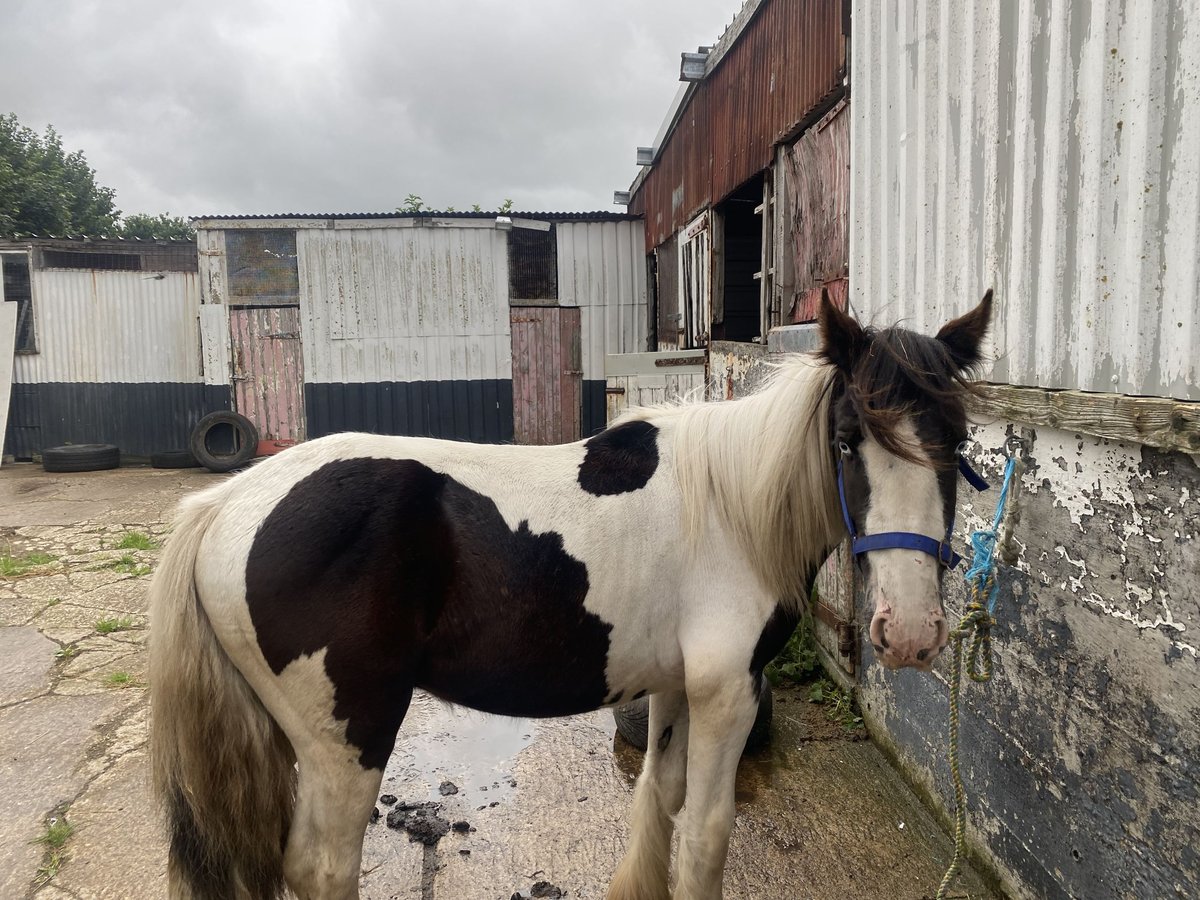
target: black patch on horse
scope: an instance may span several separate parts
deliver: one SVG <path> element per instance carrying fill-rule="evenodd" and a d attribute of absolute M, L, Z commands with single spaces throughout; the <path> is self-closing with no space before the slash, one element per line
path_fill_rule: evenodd
<path fill-rule="evenodd" d="M 764 626 L 751 657 L 749 669 L 756 693 L 761 692 L 764 669 L 783 649 L 799 622 L 799 614 L 781 605 L 778 605 Z"/>
<path fill-rule="evenodd" d="M 632 421 L 613 427 L 587 441 L 585 458 L 579 468 L 578 482 L 584 491 L 599 496 L 620 494 L 644 488 L 656 471 L 659 460 L 657 441 L 658 427 L 644 421 Z"/>
<path fill-rule="evenodd" d="M 335 689 L 334 717 L 346 723 L 346 739 L 359 749 L 363 768 L 383 768 L 415 687 L 486 712 L 515 716 L 561 716 L 598 708 L 609 694 L 605 673 L 611 626 L 583 607 L 590 583 L 585 565 L 564 551 L 561 534 L 533 534 L 525 521 L 512 531 L 491 499 L 420 463 L 408 460 L 351 459 L 329 463 L 293 486 L 259 528 L 248 559 L 246 577 L 248 607 L 264 657 L 277 675 L 299 657 L 325 649 L 325 670 Z"/>

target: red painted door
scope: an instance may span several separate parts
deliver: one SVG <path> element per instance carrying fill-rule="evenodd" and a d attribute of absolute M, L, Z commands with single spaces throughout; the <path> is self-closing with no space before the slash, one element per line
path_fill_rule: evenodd
<path fill-rule="evenodd" d="M 513 368 L 514 438 L 518 444 L 555 444 L 572 442 L 580 439 L 582 396 L 582 382 L 580 312 L 578 308 L 552 307 L 520 307 L 511 310 Z"/>
<path fill-rule="evenodd" d="M 295 307 L 255 307 L 230 309 L 235 409 L 256 424 L 263 442 L 278 441 L 288 443 L 303 440 L 305 436 L 302 359 L 301 355 L 299 310 Z"/>

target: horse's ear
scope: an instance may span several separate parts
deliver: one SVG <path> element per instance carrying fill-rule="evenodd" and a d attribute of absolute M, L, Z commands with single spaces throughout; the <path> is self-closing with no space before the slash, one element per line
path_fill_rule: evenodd
<path fill-rule="evenodd" d="M 822 343 L 819 355 L 846 373 L 851 373 L 853 364 L 864 344 L 865 336 L 861 326 L 851 317 L 840 309 L 830 298 L 827 289 L 822 288 L 818 319 Z"/>
<path fill-rule="evenodd" d="M 971 311 L 949 322 L 941 328 L 936 337 L 945 345 L 957 366 L 964 371 L 978 364 L 981 359 L 980 348 L 991 321 L 993 305 L 993 290 L 989 289 L 979 304 Z"/>

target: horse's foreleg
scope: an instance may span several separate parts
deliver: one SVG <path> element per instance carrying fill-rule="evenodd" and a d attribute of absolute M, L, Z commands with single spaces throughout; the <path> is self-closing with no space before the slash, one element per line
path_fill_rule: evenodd
<path fill-rule="evenodd" d="M 680 838 L 677 862 L 677 878 L 674 900 L 719 900 L 722 896 L 722 879 L 735 812 L 735 782 L 737 766 L 757 710 L 754 681 L 744 665 L 719 670 L 703 664 L 694 676 L 690 670 L 687 685 L 690 719 L 687 771 L 686 805 L 679 821 Z"/>
<path fill-rule="evenodd" d="M 651 695 L 646 757 L 635 790 L 631 816 L 631 834 L 629 847 L 613 878 L 607 900 L 667 900 L 669 893 L 667 879 L 674 817 L 683 804 L 686 782 L 688 731 L 688 708 L 685 693 L 679 692 Z"/>

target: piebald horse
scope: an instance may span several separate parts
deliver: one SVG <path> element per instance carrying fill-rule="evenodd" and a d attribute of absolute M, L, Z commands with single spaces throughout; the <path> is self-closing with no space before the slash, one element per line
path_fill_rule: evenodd
<path fill-rule="evenodd" d="M 522 717 L 568 716 L 650 694 L 650 743 L 634 793 L 628 848 L 610 883 L 609 900 L 719 899 L 734 813 L 735 771 L 763 689 L 763 668 L 783 646 L 797 622 L 819 565 L 850 529 L 874 613 L 869 638 L 884 666 L 929 669 L 949 636 L 941 593 L 956 500 L 956 469 L 966 431 L 964 397 L 991 315 L 991 292 L 977 307 L 928 338 L 900 328 L 865 329 L 823 298 L 820 316 L 822 350 L 781 364 L 767 388 L 744 400 L 638 409 L 590 440 L 561 446 L 497 446 L 367 434 L 337 434 L 298 445 L 184 501 L 150 591 L 153 778 L 168 819 L 170 884 L 173 897 L 274 898 L 289 888 L 304 899 L 357 898 L 363 834 L 414 688 L 483 712 Z M 672 877 L 671 844 L 679 829 Z"/>

